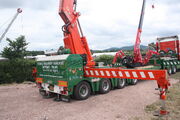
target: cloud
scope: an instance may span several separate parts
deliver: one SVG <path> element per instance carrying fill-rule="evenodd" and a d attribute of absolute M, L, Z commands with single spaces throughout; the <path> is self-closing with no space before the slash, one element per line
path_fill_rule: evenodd
<path fill-rule="evenodd" d="M 21 8 L 25 8 L 40 9 L 46 9 L 51 8 L 52 4 L 56 2 L 54 2 L 51 0 L 49 0 L 45 2 L 41 0 L 1 0 L 0 4 L 0 8 L 2 9 L 6 9 L 10 8 L 8 9 L 23 7 Z"/>
<path fill-rule="evenodd" d="M 88 42 L 91 49 L 106 49 L 110 47 L 121 47 L 125 45 L 133 45 L 135 42 L 136 35 L 139 19 L 142 4 L 142 0 L 110 0 L 78 0 L 77 11 L 81 12 L 81 16 L 79 18 L 84 35 L 87 37 Z M 21 34 L 25 35 L 27 40 L 29 43 L 28 50 L 46 50 L 54 48 L 55 49 L 62 45 L 63 45 L 63 33 L 61 30 L 61 26 L 64 24 L 58 14 L 59 0 L 50 0 L 46 1 L 36 0 L 0 0 L 0 25 L 2 25 L 7 19 L 11 17 L 15 14 L 16 8 L 21 7 L 23 8 L 23 13 L 19 15 L 15 22 L 6 36 L 13 39 L 17 37 Z M 179 0 L 166 0 L 164 1 L 155 1 L 155 9 L 151 8 L 152 1 L 147 1 L 143 27 L 142 37 L 141 37 L 143 46 L 151 42 L 155 42 L 156 36 L 164 36 L 180 34 L 180 28 L 179 24 L 180 18 L 180 4 Z M 7 43 L 4 39 L 0 46 L 0 52 Z M 0 36 L 5 27 L 5 25 L 2 30 L 0 27 Z"/>
<path fill-rule="evenodd" d="M 22 5 L 23 4 L 23 0 L 1 0 L 0 5 L 1 10 L 3 8 L 7 8 L 5 9 L 10 8 L 17 8 L 17 7 Z"/>

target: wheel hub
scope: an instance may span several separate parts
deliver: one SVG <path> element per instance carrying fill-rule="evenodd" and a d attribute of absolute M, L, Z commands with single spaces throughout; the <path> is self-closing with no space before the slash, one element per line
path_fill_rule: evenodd
<path fill-rule="evenodd" d="M 81 85 L 80 92 L 81 96 L 84 97 L 88 94 L 88 90 L 87 86 L 83 85 L 82 87 Z"/>

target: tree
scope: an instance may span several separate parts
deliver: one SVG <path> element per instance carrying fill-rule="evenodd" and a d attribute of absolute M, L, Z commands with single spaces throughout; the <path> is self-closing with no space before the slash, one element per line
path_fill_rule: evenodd
<path fill-rule="evenodd" d="M 35 56 L 40 55 L 44 55 L 44 51 L 26 51 L 26 55 L 29 56 Z"/>
<path fill-rule="evenodd" d="M 26 41 L 24 36 L 20 36 L 13 41 L 12 40 L 8 38 L 6 39 L 8 42 L 8 46 L 4 48 L 3 53 L 2 51 L 2 56 L 10 59 L 7 61 L 0 61 L 0 84 L 5 83 L 11 83 L 13 82 L 20 83 L 24 81 L 33 81 L 32 72 L 32 68 L 34 67 L 35 63 L 35 61 L 33 60 L 24 59 L 25 54 L 26 56 L 26 51 L 28 43 Z"/>
<path fill-rule="evenodd" d="M 15 41 L 12 41 L 12 40 L 8 38 L 6 39 L 9 43 L 7 44 L 10 46 L 8 46 L 3 49 L 2 56 L 7 58 L 11 60 L 12 59 L 20 58 L 24 58 L 24 55 L 25 57 L 27 47 L 26 47 L 28 44 L 25 39 L 25 36 L 21 36 L 17 38 L 16 37 Z"/>

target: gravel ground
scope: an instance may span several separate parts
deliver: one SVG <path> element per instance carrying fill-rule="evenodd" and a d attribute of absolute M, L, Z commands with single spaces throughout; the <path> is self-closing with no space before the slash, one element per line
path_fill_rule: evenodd
<path fill-rule="evenodd" d="M 137 117 L 147 116 L 144 110 L 145 106 L 154 102 L 159 99 L 158 93 L 155 89 L 157 86 L 155 81 L 140 81 L 137 85 L 133 86 L 128 86 L 122 89 L 118 89 L 112 90 L 107 94 L 101 94 L 93 95 L 88 99 L 83 101 L 79 101 L 73 100 L 69 103 L 63 102 L 56 102 L 51 99 L 44 99 L 39 95 L 38 90 L 35 84 L 17 84 L 2 86 L 0 86 L 0 119 L 3 120 L 94 120 L 128 120 Z M 171 79 L 171 84 L 178 80 Z"/>

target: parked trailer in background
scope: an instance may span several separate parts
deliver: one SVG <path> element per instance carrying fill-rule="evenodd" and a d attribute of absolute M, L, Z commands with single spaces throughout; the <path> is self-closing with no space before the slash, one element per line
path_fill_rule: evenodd
<path fill-rule="evenodd" d="M 154 64 L 160 64 L 161 69 L 167 69 L 167 70 L 169 74 L 173 74 L 177 72 L 180 68 L 180 41 L 178 36 L 176 35 L 177 36 L 162 37 L 158 37 L 156 42 L 156 46 L 157 52 L 161 53 L 160 54 L 160 58 L 155 61 L 154 60 Z M 151 60 L 150 63 L 153 63 L 153 60 Z"/>
<path fill-rule="evenodd" d="M 180 41 L 178 36 L 177 35 L 175 36 L 165 37 L 161 37 L 157 38 L 156 46 L 157 50 L 157 52 L 161 53 L 163 56 L 172 57 L 170 58 L 174 57 L 178 59 L 179 61 L 180 59 Z"/>

